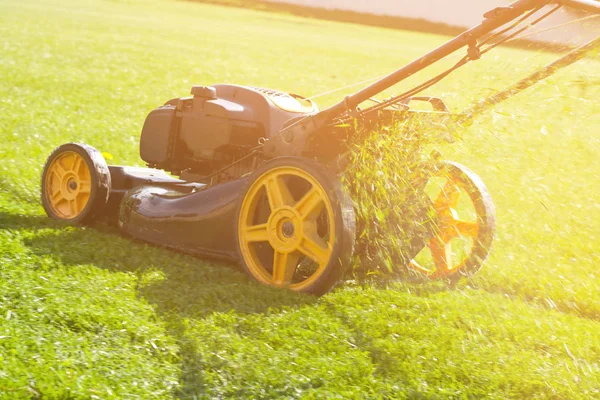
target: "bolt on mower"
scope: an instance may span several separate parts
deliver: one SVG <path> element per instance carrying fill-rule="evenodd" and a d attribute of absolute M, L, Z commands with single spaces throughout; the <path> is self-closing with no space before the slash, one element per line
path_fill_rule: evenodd
<path fill-rule="evenodd" d="M 496 8 L 486 13 L 482 22 L 439 47 L 320 112 L 312 100 L 298 95 L 262 88 L 225 84 L 192 87 L 190 96 L 170 100 L 147 115 L 141 134 L 140 155 L 149 168 L 108 165 L 99 151 L 89 145 L 72 143 L 61 145 L 49 157 L 43 169 L 41 195 L 43 206 L 49 217 L 70 224 L 84 224 L 104 215 L 116 215 L 120 231 L 135 238 L 181 251 L 239 262 L 251 277 L 262 283 L 320 295 L 330 290 L 341 278 L 353 255 L 357 234 L 353 202 L 343 188 L 340 178 L 347 160 L 349 127 L 372 127 L 389 125 L 412 118 L 452 118 L 463 123 L 599 48 L 599 37 L 570 52 L 512 86 L 485 99 L 461 114 L 450 114 L 442 99 L 417 95 L 460 67 L 479 58 L 498 45 L 515 39 L 563 6 L 575 7 L 592 15 L 600 15 L 600 3 L 588 0 L 519 0 L 509 5 Z M 412 246 L 414 256 L 426 248 L 431 256 L 425 261 L 411 258 L 407 267 L 427 277 L 453 280 L 478 272 L 489 252 L 495 231 L 495 209 L 490 195 L 481 179 L 469 169 L 457 163 L 440 161 L 436 171 L 439 189 L 425 208 L 434 215 L 434 226 Z M 465 50 L 466 54 L 450 69 L 403 93 L 384 100 L 375 100 L 374 96 L 453 53 Z M 428 102 L 433 110 L 425 112 L 410 107 L 415 102 Z M 461 201 L 471 207 L 472 213 L 461 214 Z"/>

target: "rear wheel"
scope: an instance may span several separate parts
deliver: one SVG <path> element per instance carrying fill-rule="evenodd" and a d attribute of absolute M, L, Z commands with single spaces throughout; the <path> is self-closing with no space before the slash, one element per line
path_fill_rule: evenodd
<path fill-rule="evenodd" d="M 481 268 L 490 251 L 495 231 L 495 208 L 490 195 L 482 180 L 473 172 L 460 164 L 448 162 L 442 165 L 428 183 L 425 190 L 432 202 L 436 219 L 432 237 L 428 240 L 425 247 L 409 264 L 409 269 L 421 276 L 433 279 L 457 280 L 462 276 L 472 275 Z"/>
<path fill-rule="evenodd" d="M 240 205 L 237 221 L 237 235 L 239 254 L 242 265 L 251 276 L 260 282 L 293 290 L 321 295 L 329 291 L 342 276 L 349 262 L 354 247 L 354 214 L 351 201 L 342 191 L 338 178 L 330 176 L 317 164 L 301 159 L 285 157 L 270 161 L 254 173 Z"/>
<path fill-rule="evenodd" d="M 102 212 L 108 199 L 110 187 L 110 173 L 105 161 L 101 154 L 94 148 L 88 145 L 69 143 L 60 146 L 50 155 L 43 170 L 41 186 L 41 196 L 42 204 L 47 214 L 51 218 L 72 224 L 89 223 Z"/>

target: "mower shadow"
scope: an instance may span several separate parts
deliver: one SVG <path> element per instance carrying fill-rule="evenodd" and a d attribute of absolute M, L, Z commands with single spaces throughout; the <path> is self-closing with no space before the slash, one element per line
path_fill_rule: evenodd
<path fill-rule="evenodd" d="M 24 215 L 8 213 L 0 211 L 0 229 L 15 230 L 20 230 L 24 229 L 29 230 L 35 230 L 47 228 L 57 228 L 61 225 L 45 216 L 37 215 Z"/>
<path fill-rule="evenodd" d="M 49 256 L 69 265 L 91 265 L 114 272 L 132 273 L 138 276 L 138 296 L 145 298 L 160 314 L 177 315 L 183 318 L 193 318 L 204 317 L 216 312 L 264 313 L 269 310 L 286 307 L 296 307 L 314 303 L 317 298 L 260 285 L 248 278 L 240 268 L 234 264 L 199 258 L 148 244 L 122 236 L 116 227 L 105 223 L 87 227 L 69 227 L 57 230 L 52 229 L 40 231 L 24 240 L 34 254 L 41 256 Z M 15 223 L 13 227 L 33 227 L 38 222 L 37 217 Z M 56 227 L 51 224 L 44 227 Z"/>
<path fill-rule="evenodd" d="M 134 273 L 139 277 L 138 294 L 156 307 L 157 311 L 171 315 L 175 312 L 183 317 L 206 316 L 215 312 L 263 313 L 286 307 L 296 307 L 316 303 L 316 297 L 261 285 L 249 278 L 239 265 L 213 259 L 201 258 L 153 245 L 122 235 L 113 221 L 105 220 L 88 227 L 70 227 L 41 215 L 19 215 L 0 212 L 0 229 L 23 229 L 39 231 L 25 240 L 25 244 L 38 256 L 50 256 L 68 265 L 91 265 L 114 272 Z M 433 281 L 412 281 L 404 275 L 362 275 L 347 274 L 346 278 L 350 280 L 349 284 L 385 290 L 398 284 L 409 285 L 416 294 L 430 294 L 454 289 L 454 285 Z"/>
<path fill-rule="evenodd" d="M 114 221 L 105 220 L 88 227 L 70 227 L 41 215 L 19 215 L 0 212 L 0 229 L 33 230 L 37 232 L 25 240 L 25 244 L 38 256 L 50 256 L 68 265 L 91 265 L 114 272 L 134 273 L 139 277 L 138 295 L 154 305 L 159 313 L 178 314 L 183 317 L 198 317 L 207 316 L 215 312 L 262 313 L 286 307 L 296 307 L 313 304 L 317 301 L 316 297 L 261 285 L 250 279 L 238 265 L 213 259 L 201 258 L 153 245 L 121 235 Z M 385 290 L 398 284 L 409 285 L 416 294 L 428 294 L 450 290 L 454 286 L 436 282 L 410 281 L 406 276 L 366 275 L 362 276 L 348 274 L 349 284 Z"/>

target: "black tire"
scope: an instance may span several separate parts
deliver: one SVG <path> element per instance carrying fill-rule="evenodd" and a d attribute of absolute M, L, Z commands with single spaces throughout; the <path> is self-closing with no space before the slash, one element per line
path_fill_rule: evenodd
<path fill-rule="evenodd" d="M 247 203 L 252 201 L 253 196 L 260 196 L 256 191 L 256 187 L 261 187 L 261 179 L 271 173 L 276 173 L 285 168 L 289 168 L 311 177 L 316 181 L 326 196 L 331 207 L 323 206 L 323 211 L 316 211 L 315 221 L 326 214 L 324 225 L 330 226 L 329 214 L 331 211 L 334 224 L 334 238 L 331 239 L 331 233 L 327 233 L 328 240 L 332 240 L 333 244 L 328 247 L 329 255 L 326 263 L 323 261 L 315 274 L 298 283 L 278 284 L 300 292 L 322 295 L 331 290 L 341 278 L 348 266 L 353 253 L 355 241 L 355 217 L 352 201 L 342 189 L 339 178 L 328 172 L 316 162 L 300 158 L 290 157 L 284 157 L 271 160 L 260 167 L 249 177 L 247 186 L 237 205 L 237 211 L 235 223 L 236 240 L 239 262 L 249 275 L 260 282 L 276 285 L 273 267 L 274 259 L 282 248 L 276 248 L 270 240 L 265 246 L 272 249 L 271 258 L 261 256 L 259 249 L 254 248 L 251 254 L 257 254 L 258 261 L 242 249 L 242 241 L 246 249 L 250 248 L 249 241 L 241 238 L 244 224 L 243 218 L 247 218 L 252 211 L 242 211 L 248 209 Z M 294 207 L 298 206 L 304 195 L 301 189 L 294 196 Z M 266 213 L 268 221 L 275 219 L 272 207 L 267 206 Z M 304 237 L 304 228 L 297 227 L 295 232 L 292 228 L 292 238 L 296 235 Z M 293 279 L 303 279 L 297 277 L 302 260 L 293 268 Z M 291 195 L 298 186 L 289 181 L 286 185 Z M 264 208 L 259 211 L 254 211 L 254 215 L 265 214 Z M 272 274 L 270 282 L 265 276 L 264 272 Z M 290 175 L 290 179 L 302 180 L 303 178 Z M 271 196 L 264 190 L 265 201 Z M 269 271 L 267 265 L 270 259 L 271 265 Z M 308 223 L 303 220 L 299 226 Z M 315 185 L 308 187 L 307 192 Z M 284 180 L 289 178 L 281 175 Z"/>
<path fill-rule="evenodd" d="M 475 274 L 481 269 L 491 250 L 496 230 L 496 210 L 491 196 L 487 188 L 482 179 L 467 167 L 455 162 L 446 162 L 445 167 L 450 173 L 463 183 L 474 205 L 479 223 L 479 229 L 474 248 L 472 252 L 465 262 L 465 266 L 457 271 L 452 278 L 458 279 L 462 276 L 470 276 Z"/>
<path fill-rule="evenodd" d="M 61 221 L 70 225 L 89 224 L 97 217 L 101 215 L 106 205 L 110 193 L 111 181 L 110 172 L 105 160 L 99 151 L 89 145 L 74 143 L 68 143 L 60 146 L 53 151 L 46 161 L 41 178 L 41 201 L 46 213 L 50 218 Z M 53 172 L 59 165 L 64 169 L 62 163 L 69 162 L 68 157 L 73 158 L 73 168 L 75 168 L 75 160 L 81 160 L 76 170 L 67 170 L 62 179 L 57 174 Z M 61 209 L 65 209 L 64 202 L 75 203 L 75 212 L 61 212 Z M 65 180 L 69 179 L 68 174 L 72 175 L 68 190 L 74 190 L 63 197 L 62 193 L 66 193 L 62 184 L 68 185 Z M 78 170 L 86 179 L 79 181 L 76 173 Z M 87 177 L 89 173 L 89 193 L 87 187 Z M 62 197 L 62 200 L 55 201 L 54 199 Z M 69 197 L 75 196 L 74 200 Z"/>

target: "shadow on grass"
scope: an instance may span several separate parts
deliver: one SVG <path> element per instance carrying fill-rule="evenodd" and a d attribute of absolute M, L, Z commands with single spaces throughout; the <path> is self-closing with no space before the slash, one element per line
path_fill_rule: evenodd
<path fill-rule="evenodd" d="M 252 280 L 238 265 L 213 259 L 200 258 L 147 243 L 121 235 L 114 221 L 105 220 L 88 227 L 70 227 L 41 215 L 19 215 L 0 212 L 0 229 L 32 230 L 37 232 L 25 239 L 25 243 L 37 256 L 50 256 L 67 265 L 91 265 L 114 272 L 134 273 L 139 277 L 138 294 L 156 306 L 159 312 L 171 314 L 176 313 L 184 317 L 201 317 L 216 312 L 260 313 L 285 307 L 293 307 L 311 304 L 317 301 L 316 297 L 283 290 L 261 285 Z M 384 290 L 399 285 L 410 286 L 412 292 L 418 295 L 432 294 L 453 289 L 452 285 L 434 281 L 412 281 L 404 275 L 368 275 L 362 276 L 347 274 L 348 284 Z"/>
<path fill-rule="evenodd" d="M 215 312 L 263 313 L 270 309 L 300 306 L 317 302 L 316 297 L 278 289 L 255 283 L 238 265 L 213 259 L 200 258 L 146 243 L 121 235 L 114 221 L 105 220 L 88 227 L 70 227 L 41 215 L 17 215 L 0 212 L 0 229 L 27 230 L 39 231 L 25 239 L 25 243 L 37 256 L 50 256 L 67 265 L 91 265 L 114 272 L 134 273 L 139 277 L 138 294 L 156 306 L 159 312 L 191 317 L 205 316 Z M 411 280 L 405 275 L 350 275 L 346 276 L 349 286 L 371 287 L 383 290 L 400 285 L 410 287 L 412 292 L 418 295 L 426 295 L 454 289 L 454 285 L 436 281 Z"/>
<path fill-rule="evenodd" d="M 28 231 L 23 237 L 24 244 L 37 256 L 53 258 L 67 265 L 90 265 L 116 273 L 128 273 L 137 275 L 137 296 L 152 304 L 165 324 L 170 335 L 176 339 L 179 345 L 181 361 L 181 396 L 185 397 L 190 393 L 196 393 L 203 387 L 202 358 L 195 339 L 189 332 L 189 321 L 205 319 L 216 313 L 251 314 L 277 312 L 283 308 L 307 306 L 317 302 L 316 297 L 264 286 L 253 281 L 236 265 L 203 259 L 161 248 L 121 236 L 116 226 L 103 222 L 90 227 L 68 227 L 44 216 L 19 215 L 0 212 L 0 229 Z"/>
<path fill-rule="evenodd" d="M 134 273 L 139 277 L 138 294 L 156 306 L 159 312 L 168 313 L 177 313 L 184 317 L 196 317 L 203 316 L 216 312 L 263 313 L 273 308 L 290 307 L 313 303 L 317 298 L 261 285 L 251 280 L 237 265 L 218 261 L 199 258 L 144 243 L 120 235 L 118 229 L 110 224 L 103 223 L 88 227 L 64 227 L 60 229 L 41 230 L 25 239 L 25 243 L 37 256 L 50 256 L 67 265 L 91 265 L 114 272 Z M 3 221 L 0 226 L 25 229 L 30 228 L 56 228 L 62 225 L 42 217 L 27 217 L 15 216 L 7 220 L 6 215 L 1 215 Z"/>
<path fill-rule="evenodd" d="M 52 220 L 45 216 L 35 215 L 26 215 L 12 214 L 0 211 L 0 229 L 16 230 L 29 229 L 57 228 L 60 226 L 57 222 Z"/>

